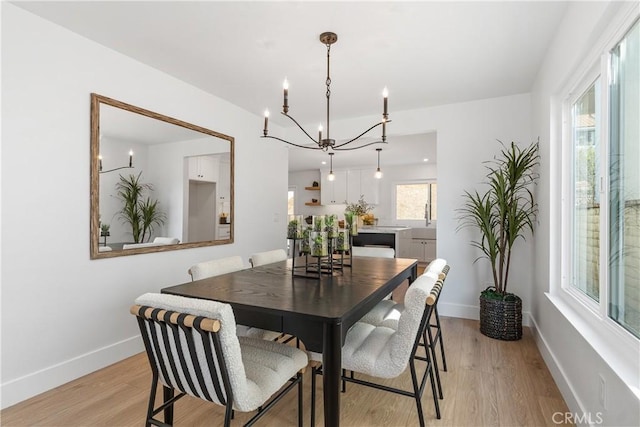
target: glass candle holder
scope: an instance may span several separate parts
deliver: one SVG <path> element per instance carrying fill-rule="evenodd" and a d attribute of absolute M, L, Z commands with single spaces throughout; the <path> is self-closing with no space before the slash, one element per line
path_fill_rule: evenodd
<path fill-rule="evenodd" d="M 323 215 L 314 215 L 312 219 L 312 231 L 317 232 L 324 232 L 326 227 L 325 216 Z"/>
<path fill-rule="evenodd" d="M 300 251 L 305 254 L 309 254 L 310 252 L 310 236 L 311 230 L 309 227 L 305 227 L 302 232 L 302 237 L 300 247 Z"/>
<path fill-rule="evenodd" d="M 342 251 L 346 251 L 350 249 L 349 229 L 339 229 L 337 233 L 336 244 L 336 249 Z"/>
<path fill-rule="evenodd" d="M 310 234 L 309 244 L 310 246 L 312 256 L 328 256 L 328 241 L 327 232 L 320 232 L 312 231 Z"/>
<path fill-rule="evenodd" d="M 287 230 L 287 239 L 299 239 L 303 238 L 303 215 L 289 215 L 288 225 Z"/>
<path fill-rule="evenodd" d="M 325 219 L 326 226 L 326 230 L 328 233 L 328 237 L 331 238 L 336 238 L 338 235 L 338 219 L 337 215 L 327 215 Z"/>

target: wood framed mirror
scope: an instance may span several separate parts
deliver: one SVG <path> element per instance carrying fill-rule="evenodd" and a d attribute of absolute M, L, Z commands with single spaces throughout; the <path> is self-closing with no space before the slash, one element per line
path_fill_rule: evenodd
<path fill-rule="evenodd" d="M 93 93 L 91 99 L 90 236 L 90 257 L 95 259 L 233 243 L 234 227 L 234 138 L 199 126 Z"/>

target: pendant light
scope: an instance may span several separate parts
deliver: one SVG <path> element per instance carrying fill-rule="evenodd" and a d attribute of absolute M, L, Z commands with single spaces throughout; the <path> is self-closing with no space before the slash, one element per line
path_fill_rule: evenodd
<path fill-rule="evenodd" d="M 377 169 L 374 176 L 375 176 L 376 179 L 381 179 L 383 175 L 380 168 L 380 152 L 383 150 L 380 148 L 378 148 L 376 149 L 378 158 L 377 163 Z"/>
<path fill-rule="evenodd" d="M 333 155 L 336 153 L 331 152 L 329 153 L 328 153 L 330 157 L 330 172 L 327 178 L 329 181 L 333 181 L 335 180 L 335 176 L 333 172 L 332 165 L 332 161 Z"/>

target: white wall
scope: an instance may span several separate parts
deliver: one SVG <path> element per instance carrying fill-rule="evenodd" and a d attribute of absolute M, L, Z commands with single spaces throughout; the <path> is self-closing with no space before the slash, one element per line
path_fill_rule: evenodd
<path fill-rule="evenodd" d="M 267 146 L 259 141 L 263 118 L 251 115 L 233 105 L 37 17 L 7 2 L 2 2 L 2 184 L 2 330 L 2 408 L 120 360 L 142 350 L 135 321 L 127 311 L 137 295 L 189 280 L 186 268 L 199 261 L 238 254 L 246 260 L 252 252 L 273 248 L 286 232 L 287 150 L 275 144 Z M 94 260 L 89 260 L 89 109 L 91 91 L 233 136 L 236 144 L 235 201 L 235 243 L 230 245 Z"/>
<path fill-rule="evenodd" d="M 610 2 L 571 2 L 568 7 L 563 21 L 539 72 L 532 93 L 532 126 L 534 135 L 540 135 L 541 161 L 541 178 L 537 195 L 540 209 L 538 232 L 535 239 L 535 255 L 536 265 L 532 298 L 532 311 L 533 325 L 540 349 L 571 411 L 579 415 L 590 414 L 593 421 L 600 414 L 602 425 L 617 426 L 640 425 L 640 392 L 637 385 L 639 372 L 631 372 L 631 376 L 626 378 L 627 383 L 612 369 L 613 359 L 606 360 L 599 354 L 598 341 L 608 338 L 601 336 L 584 337 L 578 330 L 570 307 L 554 305 L 546 293 L 560 285 L 560 239 L 554 238 L 562 233 L 560 221 L 560 158 L 562 114 L 561 107 L 563 89 L 571 82 L 576 82 L 585 70 L 583 61 L 599 59 L 590 54 L 599 38 L 611 31 L 611 24 L 619 21 L 620 10 L 628 10 L 633 3 Z M 606 408 L 599 403 L 600 375 L 606 381 Z M 626 352 L 621 347 L 611 349 L 615 353 Z M 637 351 L 628 357 L 639 358 Z M 629 383 L 637 384 L 630 388 Z"/>

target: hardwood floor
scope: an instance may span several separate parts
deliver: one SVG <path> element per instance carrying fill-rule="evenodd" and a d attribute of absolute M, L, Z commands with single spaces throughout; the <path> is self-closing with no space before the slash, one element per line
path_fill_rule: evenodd
<path fill-rule="evenodd" d="M 477 321 L 454 318 L 442 318 L 448 372 L 441 372 L 445 400 L 440 400 L 442 419 L 436 420 L 430 387 L 426 388 L 422 399 L 427 426 L 554 426 L 553 413 L 569 411 L 538 351 L 530 331 L 525 327 L 523 339 L 515 342 L 505 342 L 492 339 L 480 334 Z M 0 424 L 4 426 L 143 426 L 151 377 L 146 355 L 142 353 L 6 409 L 0 412 Z M 341 425 L 346 426 L 418 426 L 417 413 L 413 399 L 348 383 L 347 392 L 341 396 Z M 175 404 L 175 426 L 201 426 L 221 425 L 224 415 L 222 407 L 186 396 Z M 289 394 L 256 425 L 277 427 L 297 424 L 297 397 L 295 392 Z M 305 373 L 304 417 L 305 425 L 309 425 L 310 407 L 310 368 Z M 319 380 L 317 398 L 317 425 L 323 425 L 321 382 Z M 406 371 L 402 376 L 387 382 L 396 386 L 409 387 L 410 377 Z M 237 413 L 233 425 L 240 425 L 249 418 L 248 414 Z"/>

